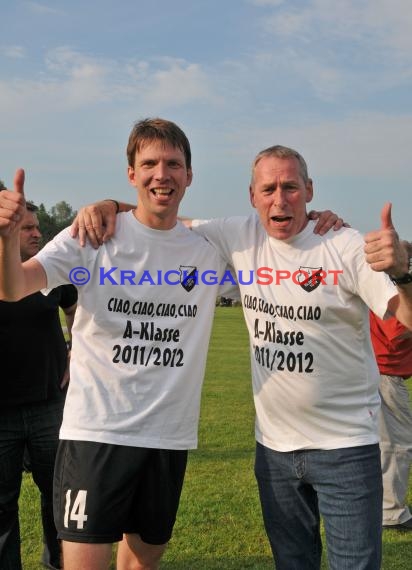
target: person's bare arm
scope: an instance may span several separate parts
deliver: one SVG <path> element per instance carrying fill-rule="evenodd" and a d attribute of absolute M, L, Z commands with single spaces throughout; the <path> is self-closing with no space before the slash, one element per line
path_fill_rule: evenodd
<path fill-rule="evenodd" d="M 318 221 L 314 229 L 314 233 L 322 235 L 326 233 L 332 228 L 335 232 L 343 227 L 351 227 L 343 219 L 339 217 L 333 212 L 329 210 L 323 211 L 315 211 L 313 210 L 308 213 L 308 218 L 312 220 L 318 220 Z M 178 217 L 179 221 L 181 221 L 184 225 L 190 229 L 192 228 L 192 218 L 184 217 Z"/>
<path fill-rule="evenodd" d="M 178 217 L 178 219 L 183 225 L 189 229 L 192 229 L 192 218 L 184 217 Z"/>
<path fill-rule="evenodd" d="M 401 286 L 398 287 L 398 295 L 394 297 L 389 301 L 388 306 L 390 313 L 394 315 L 404 326 L 411 330 L 412 330 L 412 283 L 407 285 Z"/>
<path fill-rule="evenodd" d="M 136 205 L 119 202 L 111 199 L 107 199 L 85 206 L 79 210 L 71 226 L 70 233 L 72 237 L 78 237 L 80 245 L 83 247 L 88 239 L 91 245 L 96 249 L 111 238 L 115 234 L 116 216 L 118 212 L 125 212 L 134 209 Z"/>
<path fill-rule="evenodd" d="M 40 263 L 33 259 L 28 260 L 22 265 L 20 254 L 20 228 L 25 212 L 24 183 L 24 171 L 20 168 L 16 173 L 14 180 L 14 191 L 4 190 L 0 192 L 0 299 L 7 301 L 16 301 L 47 286 L 47 280 L 45 272 Z"/>
<path fill-rule="evenodd" d="M 116 218 L 117 213 L 124 212 L 134 209 L 136 205 L 117 201 L 110 199 L 106 199 L 81 208 L 72 224 L 70 232 L 72 237 L 78 237 L 80 245 L 83 247 L 88 239 L 93 248 L 97 248 L 103 243 L 109 240 L 115 234 Z M 307 216 L 311 219 L 318 220 L 313 233 L 326 234 L 332 227 L 335 231 L 344 226 L 349 227 L 347 223 L 335 213 L 329 210 L 320 212 L 318 211 L 310 211 Z M 191 218 L 179 218 L 187 227 L 191 227 Z"/>
<path fill-rule="evenodd" d="M 70 346 L 72 337 L 71 333 L 77 306 L 77 302 L 71 306 L 67 308 L 62 308 L 65 318 L 69 340 Z M 64 389 L 70 379 L 70 363 L 71 349 L 69 348 L 67 356 L 67 365 L 60 384 L 60 388 Z"/>
<path fill-rule="evenodd" d="M 67 308 L 62 309 L 65 316 L 66 325 L 69 338 L 71 341 L 72 334 L 71 332 L 77 307 L 77 303 L 76 303 L 71 306 Z"/>

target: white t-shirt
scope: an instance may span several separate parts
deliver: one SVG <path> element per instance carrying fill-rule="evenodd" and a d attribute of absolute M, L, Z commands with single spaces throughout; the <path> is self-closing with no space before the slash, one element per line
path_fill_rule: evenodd
<path fill-rule="evenodd" d="M 193 229 L 212 243 L 235 269 L 239 281 L 244 312 L 250 338 L 253 388 L 256 411 L 256 440 L 266 446 L 279 451 L 302 449 L 331 449 L 369 444 L 378 442 L 377 415 L 380 403 L 378 392 L 379 375 L 370 341 L 368 306 L 381 318 L 386 314 L 388 300 L 398 292 L 386 275 L 372 271 L 364 259 L 364 240 L 356 230 L 331 231 L 322 237 L 313 233 L 314 225 L 311 221 L 301 233 L 287 240 L 278 240 L 268 236 L 256 215 L 245 218 L 231 218 L 194 222 Z M 316 278 L 316 271 L 323 271 Z"/>
<path fill-rule="evenodd" d="M 65 229 L 35 257 L 46 270 L 48 287 L 70 282 L 69 273 L 73 278 L 85 279 L 85 268 L 90 272 L 90 281 L 78 287 L 79 297 L 73 332 L 71 377 L 60 435 L 61 439 L 81 440 L 164 449 L 188 449 L 196 447 L 200 397 L 218 284 L 205 284 L 200 277 L 195 285 L 192 272 L 214 271 L 221 276 L 226 266 L 215 249 L 203 239 L 179 223 L 169 231 L 154 230 L 139 223 L 131 212 L 118 215 L 116 236 L 97 250 L 88 245 L 82 249 Z"/>

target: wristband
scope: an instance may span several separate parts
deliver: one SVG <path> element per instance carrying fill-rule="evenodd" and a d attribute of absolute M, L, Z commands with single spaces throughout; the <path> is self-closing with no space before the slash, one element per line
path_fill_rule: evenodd
<path fill-rule="evenodd" d="M 403 285 L 407 284 L 412 283 L 412 274 L 408 273 L 407 273 L 400 277 L 394 277 L 390 275 L 389 276 L 392 282 L 396 285 Z"/>
<path fill-rule="evenodd" d="M 396 285 L 403 285 L 407 284 L 412 283 L 412 257 L 410 257 L 408 261 L 408 272 L 405 274 L 399 277 L 395 277 L 390 275 L 389 276 L 392 282 Z"/>
<path fill-rule="evenodd" d="M 118 201 L 114 199 L 106 199 L 103 201 L 110 201 L 114 203 L 116 207 L 116 215 L 118 214 L 120 210 L 120 206 Z"/>

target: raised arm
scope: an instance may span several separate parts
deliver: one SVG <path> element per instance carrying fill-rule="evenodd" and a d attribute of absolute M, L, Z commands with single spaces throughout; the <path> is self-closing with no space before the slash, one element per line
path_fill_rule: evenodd
<path fill-rule="evenodd" d="M 36 260 L 32 259 L 22 264 L 20 254 L 20 230 L 25 212 L 24 181 L 24 171 L 20 169 L 16 171 L 14 182 L 14 191 L 4 190 L 0 192 L 0 299 L 7 301 L 16 301 L 34 292 L 46 287 L 47 283 L 46 275 L 42 267 Z"/>
<path fill-rule="evenodd" d="M 381 214 L 381 229 L 368 233 L 365 237 L 365 248 L 366 260 L 374 271 L 382 271 L 389 275 L 392 280 L 397 286 L 398 294 L 391 299 L 388 306 L 389 311 L 407 328 L 412 329 L 412 269 L 410 261 L 412 257 L 412 253 L 409 248 L 407 242 L 400 241 L 392 221 L 391 214 L 391 204 L 387 203 L 383 208 Z"/>

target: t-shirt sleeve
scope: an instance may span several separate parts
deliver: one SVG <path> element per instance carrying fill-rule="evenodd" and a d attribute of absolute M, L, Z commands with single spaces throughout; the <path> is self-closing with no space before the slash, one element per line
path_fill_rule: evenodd
<path fill-rule="evenodd" d="M 77 303 L 78 297 L 77 288 L 72 285 L 62 285 L 61 288 L 61 294 L 59 306 L 63 309 L 67 309 Z"/>
<path fill-rule="evenodd" d="M 54 239 L 47 243 L 45 247 L 34 257 L 44 268 L 47 278 L 47 288 L 50 289 L 66 284 L 71 284 L 71 270 L 77 267 L 88 267 L 88 262 L 89 250 L 93 248 L 87 244 L 83 249 L 79 244 L 78 240 L 70 236 L 69 228 L 65 228 L 63 231 L 56 235 Z"/>
<path fill-rule="evenodd" d="M 396 286 L 392 283 L 387 275 L 383 272 L 377 272 L 371 269 L 365 258 L 363 237 L 357 231 L 347 244 L 342 254 L 342 258 L 345 268 L 350 277 L 353 292 L 359 295 L 368 307 L 381 319 L 385 319 L 391 316 L 388 310 L 388 306 L 389 300 L 398 294 Z"/>
<path fill-rule="evenodd" d="M 233 246 L 232 239 L 235 234 L 236 236 L 236 230 L 233 225 L 236 224 L 236 218 L 217 218 L 205 220 L 198 219 L 192 220 L 192 230 L 202 236 L 217 249 L 221 256 L 229 266 L 232 262 L 232 252 Z"/>

